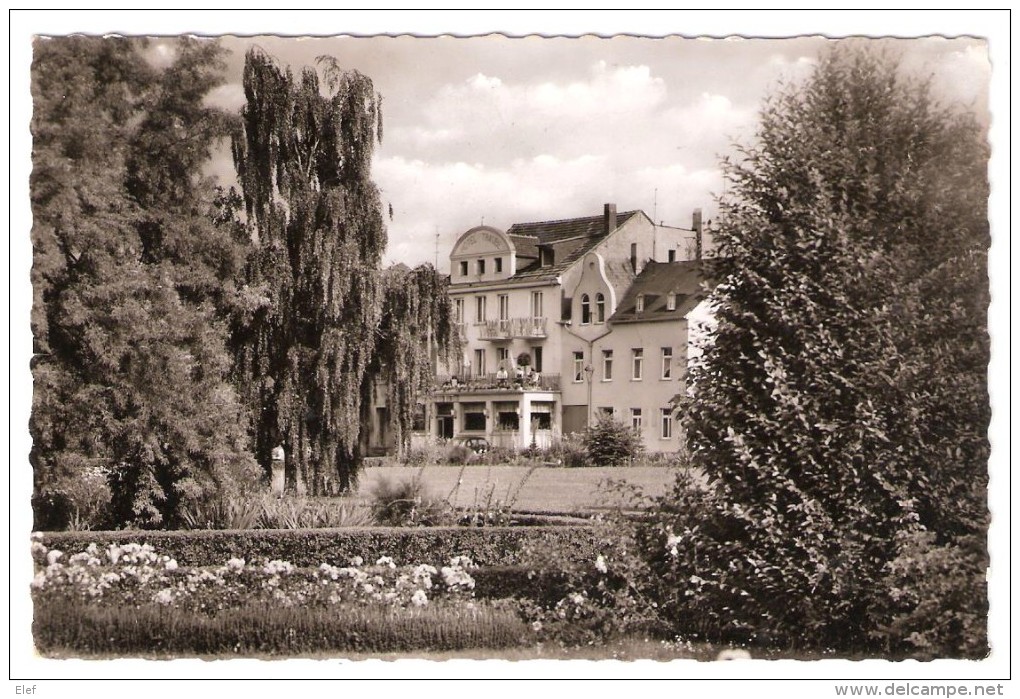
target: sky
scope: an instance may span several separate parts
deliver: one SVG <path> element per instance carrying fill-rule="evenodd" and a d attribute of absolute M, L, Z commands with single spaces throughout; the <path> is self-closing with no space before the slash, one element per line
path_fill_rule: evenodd
<path fill-rule="evenodd" d="M 481 222 L 506 230 L 512 223 L 600 215 L 604 203 L 615 203 L 620 211 L 639 209 L 666 225 L 690 227 L 693 210 L 701 207 L 707 220 L 717 215 L 717 197 L 726 190 L 720 160 L 753 140 L 758 112 L 766 96 L 808 77 L 820 53 L 833 41 L 819 37 L 768 39 L 649 38 L 645 37 L 520 38 L 492 35 L 472 38 L 398 36 L 306 38 L 267 36 L 221 38 L 222 45 L 230 51 L 225 84 L 209 97 L 211 103 L 236 112 L 244 103 L 241 79 L 245 51 L 255 45 L 298 72 L 321 55 L 335 56 L 341 65 L 368 75 L 383 98 L 384 138 L 376 153 L 372 172 L 387 211 L 392 206 L 385 263 L 437 262 L 441 270 L 448 271 L 447 256 L 459 234 Z M 929 38 L 923 39 L 872 41 L 901 56 L 905 71 L 931 76 L 938 95 L 984 113 L 991 67 L 984 40 Z M 219 149 L 208 170 L 227 185 L 235 181 L 228 147 Z M 166 44 L 156 44 L 153 58 L 167 60 L 172 49 Z"/>
<path fill-rule="evenodd" d="M 1009 15 L 978 11 L 724 11 L 444 12 L 400 11 L 234 12 L 189 10 L 175 12 L 103 11 L 10 12 L 10 225 L 8 305 L 10 310 L 9 377 L 9 420 L 11 551 L 20 550 L 31 522 L 28 417 L 32 399 L 30 312 L 31 218 L 27 203 L 31 148 L 28 68 L 33 35 L 73 33 L 303 35 L 484 35 L 497 31 L 513 35 L 638 35 L 656 38 L 570 39 L 515 38 L 453 39 L 378 38 L 303 40 L 258 37 L 259 46 L 299 68 L 326 53 L 371 77 L 384 98 L 385 136 L 373 167 L 384 202 L 394 205 L 386 262 L 433 262 L 439 231 L 441 269 L 457 235 L 480 222 L 504 228 L 512 223 L 600 214 L 604 202 L 615 202 L 621 211 L 639 208 L 667 224 L 688 226 L 695 207 L 715 217 L 715 198 L 724 189 L 718 161 L 737 142 L 751 137 L 762 98 L 784 81 L 804 78 L 824 41 L 793 36 L 969 36 L 973 39 L 895 42 L 907 68 L 932 75 L 944 97 L 982 108 L 991 56 L 992 220 L 993 249 L 989 264 L 992 290 L 990 391 L 992 396 L 991 580 L 993 657 L 987 663 L 804 663 L 773 669 L 772 679 L 939 677 L 1009 677 L 1009 578 L 1010 468 L 1009 42 Z M 236 677 L 236 664 L 182 671 L 180 663 L 88 663 L 56 668 L 32 656 L 25 623 L 11 641 L 12 677 L 75 674 L 79 677 Z M 370 663 L 320 664 L 322 669 L 289 670 L 295 676 L 443 676 L 443 663 L 380 668 Z M 582 673 L 589 678 L 674 678 L 676 670 L 668 663 L 607 665 L 587 663 Z M 220 106 L 237 109 L 243 52 L 251 40 L 227 39 L 223 43 L 233 51 L 226 84 L 213 98 Z M 107 696 L 178 696 L 181 685 L 148 681 L 142 688 L 125 682 L 102 685 Z M 831 688 L 805 684 L 755 685 L 766 696 L 814 696 Z M 281 677 L 281 664 L 245 664 L 243 674 L 254 679 Z M 700 663 L 684 667 L 685 677 L 718 678 L 720 664 Z M 725 664 L 725 676 L 760 676 L 760 665 Z M 564 677 L 562 666 L 527 666 L 526 677 Z M 11 581 L 30 580 L 31 568 L 17 555 L 11 559 Z M 486 665 L 487 676 L 520 677 L 521 669 Z M 228 178 L 232 169 L 224 151 L 209 170 Z M 741 35 L 777 40 L 695 39 Z"/>

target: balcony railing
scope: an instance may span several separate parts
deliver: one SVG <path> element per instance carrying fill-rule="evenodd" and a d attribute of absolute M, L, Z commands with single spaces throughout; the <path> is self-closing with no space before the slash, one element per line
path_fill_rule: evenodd
<path fill-rule="evenodd" d="M 443 393 L 456 393 L 487 392 L 504 390 L 510 392 L 537 391 L 560 391 L 560 374 L 542 374 L 533 372 L 522 379 L 516 378 L 511 374 L 505 378 L 501 378 L 497 373 L 490 373 L 479 376 L 457 377 L 443 376 L 437 377 L 435 391 Z"/>
<path fill-rule="evenodd" d="M 547 319 L 543 317 L 527 317 L 523 318 L 513 318 L 485 321 L 480 330 L 480 339 L 493 341 L 508 340 L 516 338 L 535 338 L 542 339 L 547 337 L 546 326 Z"/>

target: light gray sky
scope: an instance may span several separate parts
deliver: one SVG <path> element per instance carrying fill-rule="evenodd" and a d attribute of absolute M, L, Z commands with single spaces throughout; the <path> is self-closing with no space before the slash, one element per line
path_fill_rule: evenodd
<path fill-rule="evenodd" d="M 324 54 L 369 76 L 384 99 L 384 136 L 372 169 L 385 204 L 393 205 L 386 261 L 413 264 L 434 260 L 438 235 L 440 269 L 446 269 L 448 251 L 460 233 L 481 221 L 504 229 L 513 223 L 599 214 L 604 202 L 615 202 L 620 210 L 640 209 L 668 225 L 689 226 L 693 209 L 700 206 L 708 219 L 715 217 L 716 198 L 724 189 L 719 157 L 733 153 L 733 143 L 751 141 L 761 100 L 781 84 L 803 79 L 829 40 L 822 38 L 764 39 L 637 38 L 633 37 L 517 38 L 495 35 L 471 38 L 361 37 L 304 38 L 224 37 L 221 43 L 231 51 L 226 84 L 213 95 L 214 103 L 236 111 L 244 103 L 241 78 L 245 50 L 255 44 L 298 72 Z M 931 75 L 942 96 L 985 110 L 990 66 L 983 40 L 930 38 L 879 42 L 901 57 L 908 70 Z M 232 182 L 233 170 L 228 149 L 223 148 L 209 170 Z"/>

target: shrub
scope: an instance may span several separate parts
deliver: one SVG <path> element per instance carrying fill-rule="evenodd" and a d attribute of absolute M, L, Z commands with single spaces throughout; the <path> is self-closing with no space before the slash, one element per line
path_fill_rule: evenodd
<path fill-rule="evenodd" d="M 628 464 L 642 452 L 643 446 L 639 435 L 624 423 L 608 415 L 601 415 L 595 424 L 588 428 L 584 434 L 583 443 L 588 462 L 597 466 L 618 466 Z"/>
<path fill-rule="evenodd" d="M 452 444 L 447 447 L 443 458 L 446 463 L 454 465 L 463 465 L 472 461 L 476 455 L 470 449 L 463 445 L 459 444 Z"/>
<path fill-rule="evenodd" d="M 450 507 L 444 502 L 429 496 L 421 479 L 419 473 L 407 480 L 392 480 L 388 478 L 381 478 L 375 485 L 371 495 L 371 511 L 375 521 L 382 525 L 395 526 L 431 526 L 450 523 L 453 517 Z"/>
<path fill-rule="evenodd" d="M 987 577 L 988 557 L 984 541 L 975 537 L 962 537 L 945 545 L 937 543 L 932 533 L 919 530 L 901 535 L 898 540 L 900 554 L 886 566 L 887 576 L 869 611 L 873 637 L 881 643 L 889 654 L 908 655 L 925 659 L 958 657 L 976 659 L 984 658 L 989 650 L 987 634 Z"/>
<path fill-rule="evenodd" d="M 581 436 L 568 434 L 561 437 L 548 451 L 548 461 L 554 461 L 565 467 L 583 467 L 591 465 Z"/>

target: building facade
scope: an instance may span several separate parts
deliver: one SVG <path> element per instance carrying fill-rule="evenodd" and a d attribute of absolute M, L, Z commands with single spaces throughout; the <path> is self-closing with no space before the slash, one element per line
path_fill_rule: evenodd
<path fill-rule="evenodd" d="M 680 443 L 671 406 L 684 390 L 691 315 L 703 302 L 707 288 L 698 258 L 709 251 L 698 210 L 690 230 L 654 224 L 641 210 L 617 214 L 615 206 L 607 203 L 601 216 L 518 224 L 505 231 L 482 225 L 462 233 L 451 251 L 450 295 L 463 345 L 463 354 L 450 366 L 439 367 L 436 387 L 426 404 L 423 426 L 428 434 L 439 439 L 483 437 L 495 445 L 514 448 L 545 447 L 563 433 L 580 432 L 602 412 L 610 412 L 639 430 L 648 451 L 673 451 Z"/>

